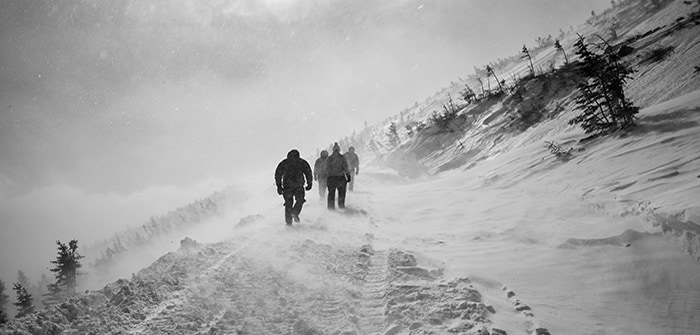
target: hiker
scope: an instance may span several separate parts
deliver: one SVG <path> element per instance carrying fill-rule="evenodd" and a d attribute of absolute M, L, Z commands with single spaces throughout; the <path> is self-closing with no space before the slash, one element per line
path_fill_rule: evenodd
<path fill-rule="evenodd" d="M 315 161 L 314 170 L 313 169 L 314 180 L 318 182 L 319 197 L 320 201 L 326 198 L 327 186 L 327 179 L 328 177 L 326 161 L 328 157 L 328 151 L 323 149 L 320 153 L 320 157 Z"/>
<path fill-rule="evenodd" d="M 305 198 L 305 191 L 311 190 L 313 181 L 311 168 L 307 161 L 301 158 L 298 150 L 294 149 L 289 151 L 286 159 L 282 160 L 278 165 L 275 171 L 275 180 L 277 188 L 277 193 L 283 196 L 284 200 L 285 214 L 285 221 L 287 225 L 291 225 L 293 219 L 296 223 L 300 221 L 299 217 Z M 307 186 L 304 188 L 305 181 Z"/>
<path fill-rule="evenodd" d="M 343 155 L 346 159 L 348 163 L 350 174 L 353 176 L 349 182 L 348 187 L 348 191 L 354 191 L 354 184 L 355 180 L 354 176 L 359 175 L 359 157 L 355 152 L 355 148 L 352 146 L 350 146 L 347 152 Z"/>
<path fill-rule="evenodd" d="M 335 143 L 332 150 L 332 154 L 326 159 L 328 172 L 327 185 L 328 189 L 327 204 L 328 209 L 333 210 L 335 209 L 335 199 L 336 191 L 337 189 L 338 198 L 337 200 L 339 209 L 345 208 L 346 185 L 351 179 L 350 171 L 345 157 L 341 154 L 339 145 Z"/>

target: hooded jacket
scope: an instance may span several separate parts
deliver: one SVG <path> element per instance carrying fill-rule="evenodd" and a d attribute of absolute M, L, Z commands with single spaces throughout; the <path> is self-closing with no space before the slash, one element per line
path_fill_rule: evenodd
<path fill-rule="evenodd" d="M 307 161 L 301 158 L 297 150 L 293 149 L 288 153 L 287 158 L 281 161 L 278 165 L 275 171 L 275 182 L 278 187 L 291 188 L 304 187 L 305 182 L 306 183 L 311 186 L 313 179 L 311 168 Z"/>
<path fill-rule="evenodd" d="M 344 156 L 340 154 L 340 150 L 335 148 L 334 147 L 333 153 L 328 157 L 327 162 L 327 168 L 328 176 L 330 177 L 345 176 L 350 174 L 350 172 L 347 161 Z"/>

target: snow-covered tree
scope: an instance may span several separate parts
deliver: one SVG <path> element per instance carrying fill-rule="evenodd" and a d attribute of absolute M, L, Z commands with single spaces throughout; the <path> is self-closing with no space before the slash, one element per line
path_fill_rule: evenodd
<path fill-rule="evenodd" d="M 26 288 L 20 283 L 14 283 L 13 289 L 16 293 L 17 298 L 17 302 L 13 303 L 18 308 L 18 312 L 16 317 L 21 317 L 29 314 L 34 312 L 33 298 L 28 292 Z"/>
<path fill-rule="evenodd" d="M 55 265 L 50 271 L 54 272 L 56 281 L 55 284 L 64 292 L 69 295 L 74 294 L 78 272 L 81 266 L 80 260 L 84 257 L 78 253 L 78 241 L 74 239 L 67 244 L 57 241 L 58 248 L 58 252 L 56 260 L 50 262 Z"/>

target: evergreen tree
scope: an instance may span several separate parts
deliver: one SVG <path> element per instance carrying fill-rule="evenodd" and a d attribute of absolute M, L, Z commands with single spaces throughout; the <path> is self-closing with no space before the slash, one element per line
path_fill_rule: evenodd
<path fill-rule="evenodd" d="M 620 129 L 627 128 L 634 125 L 634 119 L 639 109 L 626 99 L 624 92 L 624 86 L 635 71 L 621 61 L 620 57 L 607 42 L 601 38 L 603 42 L 597 47 L 601 53 L 596 53 L 590 49 L 583 36 L 579 35 L 575 44 L 576 52 L 580 59 L 578 70 L 585 80 L 578 85 L 580 95 L 576 99 L 577 109 L 583 112 L 568 122 L 571 124 L 579 124 L 586 133 L 594 132 L 605 133 Z"/>
<path fill-rule="evenodd" d="M 559 40 L 557 39 L 554 44 L 555 49 L 562 52 L 564 54 L 565 60 L 565 64 L 568 65 L 569 63 L 569 61 L 566 53 L 562 45 L 561 45 Z"/>
<path fill-rule="evenodd" d="M 16 316 L 17 318 L 30 314 L 34 312 L 33 300 L 31 294 L 29 294 L 26 288 L 20 283 L 15 283 L 13 288 L 16 293 L 17 297 L 17 302 L 12 304 L 18 307 L 18 312 Z"/>
<path fill-rule="evenodd" d="M 487 76 L 494 76 L 499 86 L 500 92 L 503 93 L 504 91 L 502 84 L 502 83 L 497 77 L 493 69 L 490 65 L 488 65 L 486 66 Z"/>
<path fill-rule="evenodd" d="M 9 320 L 7 313 L 5 311 L 5 305 L 7 304 L 9 297 L 5 292 L 5 285 L 4 281 L 0 280 L 0 325 L 7 323 Z"/>
<path fill-rule="evenodd" d="M 470 88 L 468 84 L 465 84 L 465 86 L 464 90 L 460 92 L 463 99 L 467 104 L 469 104 L 474 100 L 475 96 L 475 95 L 474 91 Z"/>
<path fill-rule="evenodd" d="M 529 63 L 529 68 L 531 76 L 535 76 L 534 66 L 533 65 L 531 56 L 529 51 L 525 44 L 524 43 L 521 53 L 521 58 L 526 59 L 528 59 Z"/>
<path fill-rule="evenodd" d="M 57 241 L 58 249 L 58 254 L 56 260 L 50 262 L 56 266 L 50 269 L 50 271 L 55 273 L 56 285 L 60 289 L 67 294 L 71 295 L 75 293 L 76 281 L 79 268 L 83 265 L 79 262 L 84 256 L 80 255 L 77 250 L 78 248 L 78 241 L 74 239 L 67 244 Z"/>

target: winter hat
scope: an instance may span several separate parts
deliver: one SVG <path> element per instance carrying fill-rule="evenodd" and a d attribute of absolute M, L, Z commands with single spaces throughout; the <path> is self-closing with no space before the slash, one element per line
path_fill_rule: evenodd
<path fill-rule="evenodd" d="M 293 149 L 288 152 L 287 158 L 299 158 L 300 156 L 299 150 Z"/>
<path fill-rule="evenodd" d="M 324 158 L 328 156 L 328 152 L 326 150 L 322 150 L 320 153 L 320 156 Z"/>
<path fill-rule="evenodd" d="M 340 148 L 337 142 L 335 143 L 334 144 L 333 149 L 334 153 L 336 151 L 340 151 Z"/>

